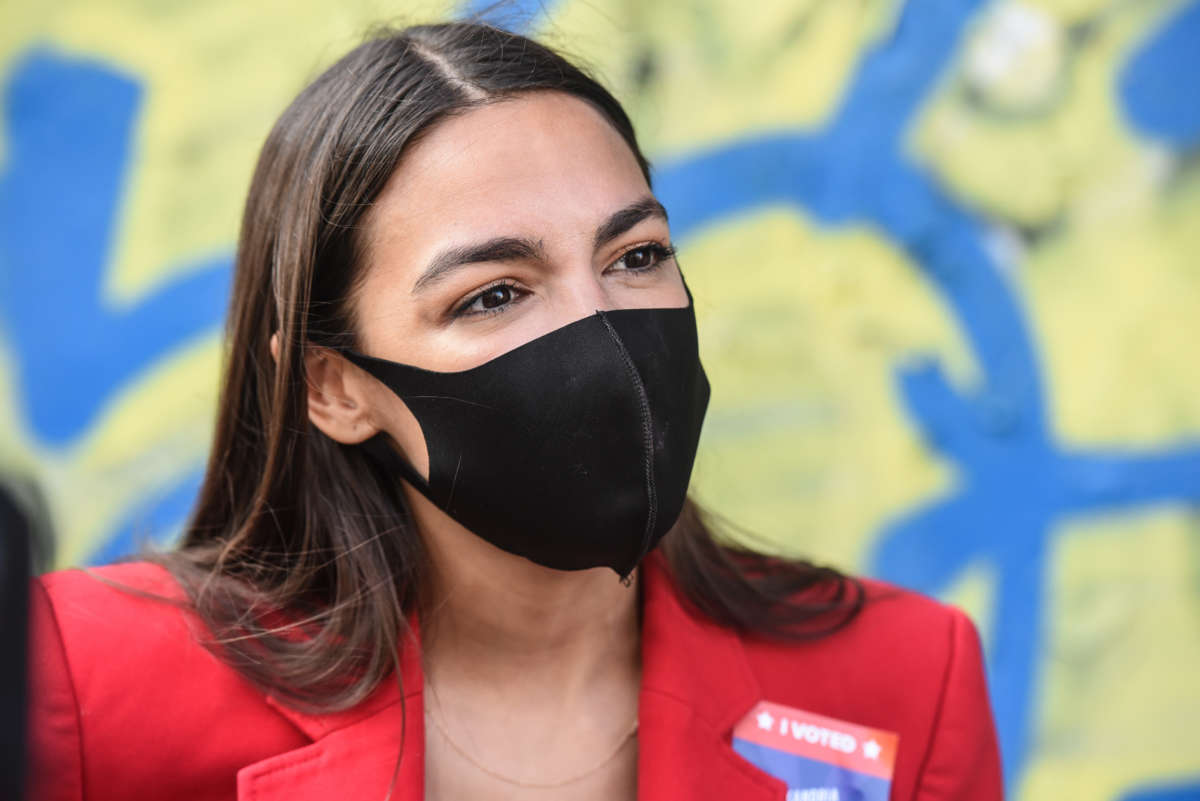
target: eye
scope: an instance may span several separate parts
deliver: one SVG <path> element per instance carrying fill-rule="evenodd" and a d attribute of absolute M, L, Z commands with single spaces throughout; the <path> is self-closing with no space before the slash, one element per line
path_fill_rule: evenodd
<path fill-rule="evenodd" d="M 484 309 L 489 309 L 498 307 L 510 302 L 512 298 L 512 291 L 510 286 L 501 284 L 493 287 L 482 293 L 478 298 L 479 302 Z"/>
<path fill-rule="evenodd" d="M 470 298 L 455 310 L 455 316 L 487 315 L 501 312 L 524 296 L 524 292 L 513 284 L 502 282 L 485 288 Z"/>
<path fill-rule="evenodd" d="M 623 264 L 625 270 L 632 272 L 649 272 L 659 267 L 666 261 L 675 255 L 675 248 L 671 246 L 665 246 L 657 242 L 653 242 L 638 246 L 626 251 L 613 264 Z"/>

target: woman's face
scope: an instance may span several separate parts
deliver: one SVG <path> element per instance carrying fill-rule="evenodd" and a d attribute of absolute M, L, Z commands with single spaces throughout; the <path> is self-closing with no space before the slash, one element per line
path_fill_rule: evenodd
<path fill-rule="evenodd" d="M 538 90 L 441 120 L 410 148 L 365 220 L 366 270 L 353 302 L 361 350 L 370 355 L 438 371 L 457 371 L 474 367 L 537 337 L 603 309 L 687 306 L 687 297 L 673 257 L 666 215 L 652 194 L 629 147 L 601 113 L 585 101 L 561 92 Z M 385 429 L 400 443 L 419 471 L 427 476 L 427 457 L 419 428 L 400 400 L 377 382 L 363 389 L 369 428 Z M 353 382 L 375 382 L 362 372 L 353 375 Z"/>

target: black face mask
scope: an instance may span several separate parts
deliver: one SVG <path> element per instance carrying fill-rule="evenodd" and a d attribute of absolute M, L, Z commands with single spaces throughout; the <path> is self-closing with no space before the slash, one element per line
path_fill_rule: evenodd
<path fill-rule="evenodd" d="M 429 481 L 424 479 L 381 432 L 363 445 L 389 471 L 402 475 L 430 501 L 468 529 L 498 547 L 549 568 L 569 570 L 608 566 L 625 579 L 676 522 L 684 503 L 710 390 L 698 353 L 694 312 L 690 291 L 688 307 L 599 311 L 526 343 L 475 368 L 457 372 L 436 372 L 343 350 L 346 357 L 383 382 L 405 402 L 420 424 L 429 453 Z"/>

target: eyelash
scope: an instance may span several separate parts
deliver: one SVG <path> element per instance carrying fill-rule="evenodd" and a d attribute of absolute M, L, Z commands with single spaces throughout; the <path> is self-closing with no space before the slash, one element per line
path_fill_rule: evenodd
<path fill-rule="evenodd" d="M 521 292 L 520 287 L 508 280 L 501 280 L 485 287 L 457 307 L 452 313 L 454 318 L 489 316 L 504 312 L 516 301 L 517 293 Z M 668 245 L 664 246 L 656 241 L 635 246 L 624 251 L 615 261 L 619 262 L 634 252 L 645 250 L 656 256 L 654 263 L 646 267 L 628 270 L 630 272 L 641 274 L 650 273 L 656 270 L 676 254 L 676 247 Z M 500 287 L 505 287 L 514 293 L 514 300 L 493 308 L 470 311 L 470 308 L 486 294 Z"/>

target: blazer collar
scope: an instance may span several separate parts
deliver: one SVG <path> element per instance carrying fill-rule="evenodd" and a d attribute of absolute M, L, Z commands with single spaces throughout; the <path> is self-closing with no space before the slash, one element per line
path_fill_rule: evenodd
<path fill-rule="evenodd" d="M 238 801 L 323 801 L 330 798 L 383 799 L 389 794 L 392 801 L 419 801 L 424 795 L 424 751 L 423 675 L 420 656 L 419 620 L 415 614 L 409 616 L 410 634 L 402 644 L 400 655 L 400 674 L 403 679 L 403 691 L 391 674 L 365 701 L 346 711 L 314 715 L 294 710 L 268 695 L 266 702 L 314 742 L 246 766 L 237 772 Z"/>
<path fill-rule="evenodd" d="M 735 798 L 751 801 L 783 801 L 786 791 L 783 782 L 760 771 L 737 755 L 730 743 L 731 728 L 761 698 L 759 686 L 749 666 L 738 635 L 689 612 L 673 586 L 660 553 L 652 552 L 639 570 L 642 589 L 642 683 L 639 699 L 638 798 L 656 801 L 708 801 Z M 383 799 L 390 785 L 392 801 L 422 801 L 424 794 L 424 745 L 423 680 L 419 648 L 419 625 L 415 615 L 410 620 L 412 635 L 401 650 L 402 693 L 394 681 L 385 681 L 370 698 L 349 711 L 319 715 L 306 715 L 268 698 L 274 708 L 314 741 L 310 744 L 244 767 L 238 774 L 239 801 L 319 801 L 333 797 Z"/>

